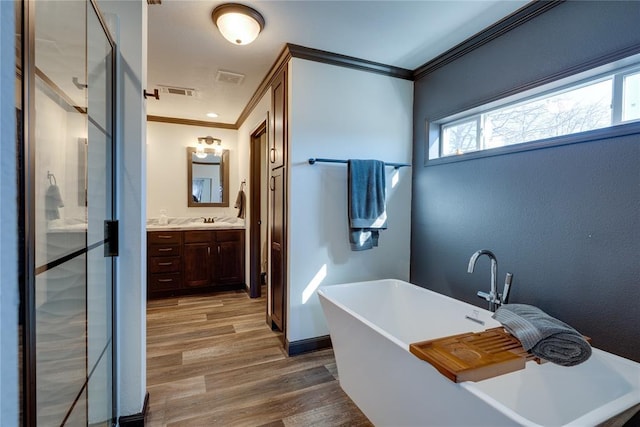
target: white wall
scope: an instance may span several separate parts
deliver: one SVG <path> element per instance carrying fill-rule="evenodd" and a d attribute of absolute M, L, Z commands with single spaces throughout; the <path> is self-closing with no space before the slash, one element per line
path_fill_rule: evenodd
<path fill-rule="evenodd" d="M 146 102 L 142 96 L 146 80 L 147 24 L 147 2 L 120 0 L 99 0 L 99 5 L 107 20 L 119 48 L 116 55 L 117 105 L 117 160 L 116 172 L 117 180 L 117 217 L 120 222 L 120 252 L 116 262 L 116 362 L 117 412 L 120 416 L 136 414 L 142 412 L 146 387 L 146 262 L 146 162 Z"/>
<path fill-rule="evenodd" d="M 328 285 L 346 282 L 387 278 L 409 280 L 411 183 L 411 168 L 402 168 L 397 172 L 392 168 L 387 168 L 387 199 L 388 229 L 380 233 L 379 247 L 361 252 L 352 252 L 348 241 L 347 202 L 347 169 L 345 164 L 324 164 L 308 165 L 309 157 L 377 159 L 389 162 L 412 162 L 412 118 L 413 82 L 376 74 L 293 58 L 290 65 L 289 136 L 290 171 L 289 176 L 288 287 L 287 338 L 289 342 L 325 335 L 328 331 L 315 290 L 318 285 Z"/>
<path fill-rule="evenodd" d="M 17 196 L 15 136 L 15 99 L 11 96 L 1 96 L 0 101 L 0 224 L 0 276 L 3 282 L 0 291 L 0 425 L 6 426 L 18 425 L 18 313 L 19 302 L 17 268 L 18 261 L 17 236 Z M 14 2 L 0 1 L 0 84 L 1 94 L 15 93 L 15 58 Z"/>
<path fill-rule="evenodd" d="M 165 123 L 157 122 L 147 122 L 147 218 L 156 218 L 160 216 L 160 209 L 166 209 L 168 217 L 190 217 L 237 216 L 238 210 L 233 207 L 235 203 L 241 180 L 248 178 L 240 173 L 240 156 L 238 148 L 238 131 L 230 129 L 222 129 Z M 229 150 L 229 181 L 229 207 L 187 207 L 187 147 L 195 147 L 197 143 L 197 137 L 211 136 L 222 139 L 222 148 Z M 205 149 L 213 147 L 205 144 Z"/>

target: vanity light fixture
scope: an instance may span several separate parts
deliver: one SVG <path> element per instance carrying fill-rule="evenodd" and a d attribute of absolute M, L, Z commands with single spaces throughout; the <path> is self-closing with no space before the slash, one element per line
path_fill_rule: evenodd
<path fill-rule="evenodd" d="M 214 138 L 210 136 L 205 137 L 198 137 L 198 144 L 196 148 L 196 153 L 195 153 L 198 158 L 206 158 L 207 154 L 205 151 L 204 142 L 208 145 L 216 144 L 214 148 L 214 156 L 222 156 L 223 150 L 221 144 L 221 139 L 217 138 Z"/>
<path fill-rule="evenodd" d="M 241 45 L 249 44 L 255 40 L 264 27 L 265 23 L 264 19 L 261 14 L 252 8 L 241 4 L 233 3 L 228 3 L 217 6 L 212 13 L 212 19 L 215 24 L 225 39 L 234 44 Z"/>

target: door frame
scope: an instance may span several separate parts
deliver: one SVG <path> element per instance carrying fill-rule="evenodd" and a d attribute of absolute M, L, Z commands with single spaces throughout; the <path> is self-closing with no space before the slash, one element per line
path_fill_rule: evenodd
<path fill-rule="evenodd" d="M 36 37 L 35 2 L 21 0 L 21 22 L 15 24 L 21 35 L 21 96 L 22 108 L 19 119 L 21 141 L 17 141 L 17 163 L 19 230 L 18 239 L 19 249 L 18 260 L 20 297 L 20 342 L 22 353 L 19 367 L 21 387 L 19 401 L 22 425 L 28 427 L 37 425 L 37 380 L 36 291 L 36 276 L 101 246 L 105 248 L 105 257 L 117 257 L 117 224 L 108 231 L 106 222 L 117 223 L 116 164 L 116 92 L 117 88 L 116 71 L 116 58 L 117 46 L 96 0 L 84 0 L 87 20 L 92 9 L 111 48 L 111 98 L 111 160 L 105 167 L 111 168 L 110 184 L 112 190 L 105 196 L 111 198 L 110 220 L 105 221 L 105 241 L 89 246 L 85 238 L 85 247 L 40 266 L 36 266 L 35 208 L 36 204 L 36 111 L 35 106 L 36 74 L 41 72 L 36 66 Z M 116 301 L 116 284 L 115 264 L 112 260 L 109 270 L 111 283 L 110 297 L 111 301 L 110 319 L 111 325 L 111 359 L 110 422 L 116 422 L 118 397 L 115 379 L 117 370 Z M 87 366 L 87 376 L 80 392 L 87 389 L 93 367 Z M 67 418 L 82 394 L 78 395 L 66 415 Z M 85 276 L 85 290 L 89 279 Z"/>
<path fill-rule="evenodd" d="M 261 221 L 262 213 L 261 204 L 263 179 L 261 159 L 261 152 L 266 152 L 267 146 L 263 146 L 261 141 L 263 135 L 268 136 L 268 117 L 251 133 L 250 140 L 250 182 L 249 237 L 249 294 L 251 298 L 257 298 L 261 297 L 261 282 L 260 278 L 261 268 Z"/>

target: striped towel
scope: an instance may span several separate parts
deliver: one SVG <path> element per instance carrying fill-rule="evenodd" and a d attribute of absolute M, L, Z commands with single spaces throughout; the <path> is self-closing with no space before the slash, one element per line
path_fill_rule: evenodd
<path fill-rule="evenodd" d="M 541 358 L 556 364 L 564 366 L 574 366 L 587 360 L 591 355 L 592 351 L 590 345 L 579 332 L 565 323 L 553 317 L 536 307 L 524 304 L 504 304 L 496 311 L 492 317 L 501 323 L 507 331 L 520 340 L 524 349 Z"/>

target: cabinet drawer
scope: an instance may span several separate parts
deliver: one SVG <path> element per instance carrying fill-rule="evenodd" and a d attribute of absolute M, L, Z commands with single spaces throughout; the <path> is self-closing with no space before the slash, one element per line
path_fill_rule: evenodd
<path fill-rule="evenodd" d="M 159 257 L 179 256 L 181 253 L 181 245 L 152 245 L 149 247 L 148 254 L 149 256 L 154 257 L 161 256 Z"/>
<path fill-rule="evenodd" d="M 178 231 L 169 231 L 165 232 L 148 232 L 148 242 L 155 244 L 178 244 L 182 243 L 182 232 Z"/>
<path fill-rule="evenodd" d="M 160 273 L 158 274 L 150 274 L 148 278 L 148 287 L 150 291 L 168 290 L 181 288 L 182 286 L 181 273 Z"/>
<path fill-rule="evenodd" d="M 185 243 L 207 243 L 211 241 L 212 235 L 212 231 L 184 231 L 184 237 Z"/>
<path fill-rule="evenodd" d="M 179 272 L 181 264 L 181 257 L 151 257 L 149 260 L 149 273 L 158 273 Z"/>
<path fill-rule="evenodd" d="M 242 241 L 242 234 L 243 230 L 224 230 L 220 231 L 216 231 L 216 242 Z"/>

